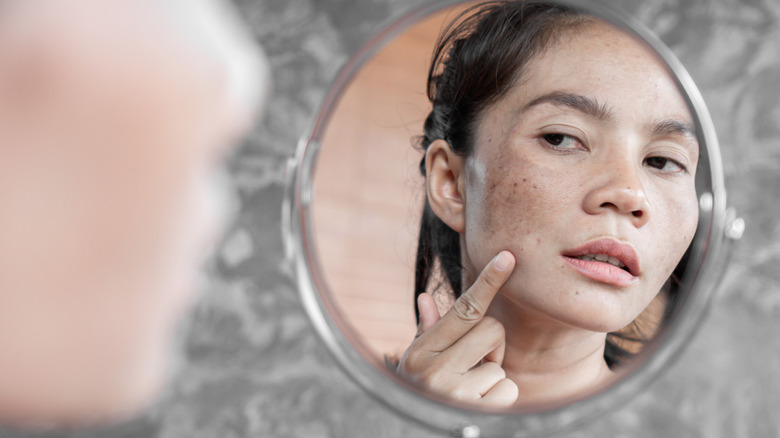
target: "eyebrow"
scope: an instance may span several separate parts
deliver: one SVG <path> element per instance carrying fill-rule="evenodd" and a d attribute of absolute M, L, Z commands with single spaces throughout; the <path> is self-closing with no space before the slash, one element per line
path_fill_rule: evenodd
<path fill-rule="evenodd" d="M 696 140 L 696 128 L 692 123 L 688 123 L 673 119 L 665 119 L 663 120 L 659 120 L 653 123 L 650 130 L 653 134 L 658 136 L 667 135 L 673 135 L 677 134 L 684 135 Z"/>
<path fill-rule="evenodd" d="M 529 108 L 543 104 L 551 104 L 555 106 L 570 108 L 583 113 L 587 115 L 603 121 L 611 121 L 613 118 L 612 112 L 609 107 L 589 97 L 565 92 L 556 91 L 541 96 L 534 99 L 525 105 L 521 111 L 529 110 Z"/>
<path fill-rule="evenodd" d="M 699 145 L 695 125 L 674 119 L 665 119 L 661 120 L 658 120 L 650 125 L 650 131 L 653 136 L 664 136 L 681 135 L 692 141 L 689 142 L 682 142 L 682 145 L 688 149 L 694 156 L 698 155 L 699 149 Z"/>
<path fill-rule="evenodd" d="M 521 112 L 525 111 L 532 107 L 544 104 L 550 104 L 560 107 L 570 108 L 589 116 L 604 121 L 614 121 L 614 116 L 612 110 L 605 104 L 600 103 L 595 99 L 581 95 L 559 91 L 555 91 L 538 97 L 528 103 L 522 108 Z M 698 142 L 695 126 L 691 123 L 684 122 L 676 119 L 662 119 L 656 121 L 650 125 L 649 132 L 654 136 L 677 135 L 682 135 L 694 140 L 698 148 Z"/>

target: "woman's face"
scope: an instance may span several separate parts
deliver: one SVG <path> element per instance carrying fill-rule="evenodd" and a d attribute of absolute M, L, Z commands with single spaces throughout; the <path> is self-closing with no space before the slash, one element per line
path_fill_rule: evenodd
<path fill-rule="evenodd" d="M 615 331 L 630 323 L 656 296 L 691 242 L 699 219 L 694 182 L 698 153 L 691 115 L 669 72 L 647 47 L 605 24 L 591 24 L 560 40 L 529 63 L 522 80 L 497 102 L 486 109 L 478 126 L 474 148 L 459 182 L 465 195 L 465 222 L 462 239 L 467 285 L 499 250 L 510 250 L 518 260 L 515 270 L 500 297 L 544 321 L 600 332 Z M 605 261 L 592 260 L 598 253 L 614 257 Z"/>
<path fill-rule="evenodd" d="M 231 22 L 208 1 L 171 2 L 110 0 L 5 2 L 0 12 L 0 276 L 0 420 L 80 422 L 130 414 L 146 404 L 163 383 L 174 325 L 191 298 L 197 269 L 215 236 L 221 219 L 212 192 L 212 177 L 227 149 L 237 143 L 250 125 L 266 81 L 265 61 L 249 41 L 241 38 Z"/>

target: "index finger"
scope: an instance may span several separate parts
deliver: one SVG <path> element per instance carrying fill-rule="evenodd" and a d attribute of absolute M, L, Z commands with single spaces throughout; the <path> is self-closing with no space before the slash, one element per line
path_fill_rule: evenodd
<path fill-rule="evenodd" d="M 515 257 L 509 251 L 502 251 L 488 263 L 472 286 L 456 300 L 453 306 L 441 319 L 434 328 L 425 334 L 435 332 L 440 349 L 446 348 L 456 341 L 483 319 L 490 304 L 498 291 L 510 276 L 515 264 Z"/>

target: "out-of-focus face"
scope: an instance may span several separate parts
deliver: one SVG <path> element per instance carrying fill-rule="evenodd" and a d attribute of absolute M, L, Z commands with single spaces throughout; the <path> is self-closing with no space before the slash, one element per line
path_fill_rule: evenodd
<path fill-rule="evenodd" d="M 616 331 L 629 323 L 652 301 L 672 272 L 692 240 L 699 216 L 694 181 L 699 148 L 693 132 L 691 115 L 669 72 L 648 48 L 624 34 L 602 24 L 592 24 L 561 41 L 530 62 L 520 83 L 485 111 L 478 128 L 474 148 L 465 165 L 465 224 L 462 234 L 464 265 L 471 280 L 499 250 L 510 250 L 517 259 L 516 268 L 494 304 L 519 309 L 518 317 L 542 327 L 556 324 L 601 332 Z"/>
<path fill-rule="evenodd" d="M 177 319 L 190 301 L 195 276 L 221 221 L 211 181 L 222 157 L 249 128 L 267 82 L 264 59 L 237 30 L 216 1 L 22 0 L 3 3 L 0 13 L 0 301 L 0 421 L 79 423 L 131 415 L 150 400 L 164 381 L 170 340 Z"/>

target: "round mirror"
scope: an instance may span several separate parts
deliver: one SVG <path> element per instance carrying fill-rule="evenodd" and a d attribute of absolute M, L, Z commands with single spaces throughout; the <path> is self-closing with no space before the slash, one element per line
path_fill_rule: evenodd
<path fill-rule="evenodd" d="M 637 393 L 661 372 L 686 344 L 700 322 L 724 264 L 723 242 L 741 235 L 743 224 L 727 206 L 718 146 L 710 117 L 695 84 L 671 52 L 640 23 L 598 3 L 584 2 L 438 2 L 417 8 L 390 24 L 357 52 L 339 73 L 289 167 L 284 225 L 287 251 L 309 316 L 342 367 L 363 388 L 401 414 L 440 431 L 461 436 L 530 436 L 568 427 L 596 416 Z M 443 391 L 437 360 L 425 367 L 409 365 L 410 351 L 432 351 L 440 357 L 459 357 L 463 376 L 502 369 L 473 401 L 462 390 Z M 512 275 L 488 291 L 491 262 L 501 249 L 512 253 Z M 503 380 L 515 390 L 512 403 L 482 403 Z M 571 367 L 547 374 L 549 350 L 564 351 L 555 358 Z M 500 342 L 466 334 L 500 325 Z M 455 311 L 469 297 L 476 316 Z M 581 348 L 560 348 L 567 340 Z"/>

